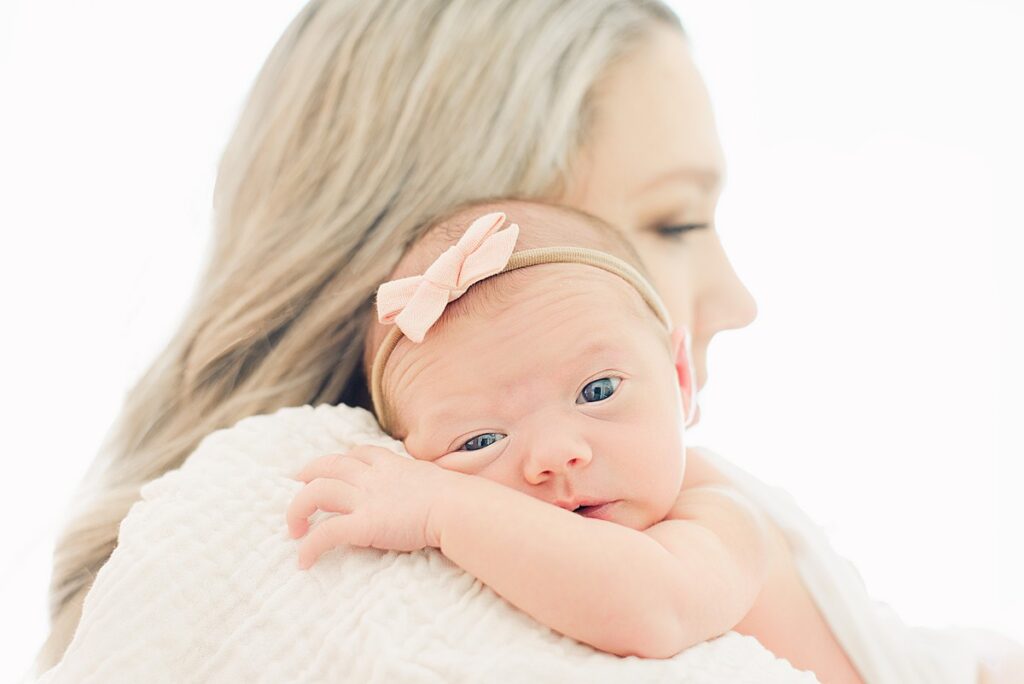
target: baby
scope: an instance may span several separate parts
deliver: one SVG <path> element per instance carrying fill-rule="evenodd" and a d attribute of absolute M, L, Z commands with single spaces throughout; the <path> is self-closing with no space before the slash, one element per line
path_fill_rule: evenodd
<path fill-rule="evenodd" d="M 437 223 L 407 253 L 376 296 L 380 323 L 368 331 L 366 360 L 372 400 L 382 428 L 403 443 L 413 460 L 370 445 L 313 460 L 296 478 L 307 483 L 288 507 L 290 535 L 301 538 L 299 566 L 308 569 L 329 548 L 346 544 L 401 551 L 433 547 L 535 619 L 564 634 L 613 654 L 664 658 L 731 630 L 749 634 L 800 669 L 813 670 L 822 681 L 860 682 L 802 585 L 780 532 L 697 453 L 685 450 L 684 433 L 696 409 L 688 336 L 673 327 L 635 252 L 615 229 L 589 216 L 551 205 L 512 201 L 463 207 Z M 308 517 L 318 510 L 340 513 L 309 528 Z M 520 224 L 505 225 L 505 212 L 482 213 L 495 207 L 514 213 Z"/>

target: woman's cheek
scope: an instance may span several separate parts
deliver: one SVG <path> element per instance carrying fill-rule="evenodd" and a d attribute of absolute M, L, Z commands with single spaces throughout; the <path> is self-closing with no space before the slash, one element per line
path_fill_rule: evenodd
<path fill-rule="evenodd" d="M 691 263 L 690 255 L 677 248 L 679 246 L 661 243 L 651 255 L 643 260 L 651 275 L 652 283 L 665 305 L 675 325 L 689 325 L 692 313 L 694 292 L 697 285 L 693 278 L 694 269 Z"/>

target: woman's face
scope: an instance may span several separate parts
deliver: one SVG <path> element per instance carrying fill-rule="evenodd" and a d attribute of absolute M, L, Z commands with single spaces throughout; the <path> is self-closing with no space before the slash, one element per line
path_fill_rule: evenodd
<path fill-rule="evenodd" d="M 647 266 L 676 326 L 685 326 L 691 331 L 697 388 L 702 388 L 707 380 L 706 352 L 713 335 L 722 330 L 745 327 L 757 316 L 756 302 L 737 276 L 723 250 L 714 223 L 716 205 L 721 190 L 725 164 L 707 92 L 682 36 L 674 30 L 658 27 L 653 40 L 641 50 L 614 66 L 597 88 L 593 125 L 565 191 L 555 200 L 588 212 L 624 229 Z"/>

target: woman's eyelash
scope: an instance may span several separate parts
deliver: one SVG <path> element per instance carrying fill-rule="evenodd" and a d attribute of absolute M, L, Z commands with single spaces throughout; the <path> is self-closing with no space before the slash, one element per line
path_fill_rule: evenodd
<path fill-rule="evenodd" d="M 686 233 L 695 230 L 706 228 L 711 224 L 707 223 L 692 223 L 690 224 L 682 224 L 666 225 L 657 227 L 658 234 L 665 237 L 676 238 L 683 236 Z"/>

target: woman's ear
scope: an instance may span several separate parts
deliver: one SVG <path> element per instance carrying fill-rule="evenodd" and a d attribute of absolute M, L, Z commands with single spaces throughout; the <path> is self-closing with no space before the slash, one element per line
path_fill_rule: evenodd
<path fill-rule="evenodd" d="M 685 418 L 685 424 L 688 428 L 695 418 L 696 408 L 696 390 L 694 382 L 694 365 L 692 359 L 690 332 L 685 328 L 681 327 L 673 330 L 671 337 L 672 354 L 677 375 L 678 384 L 682 398 Z"/>

